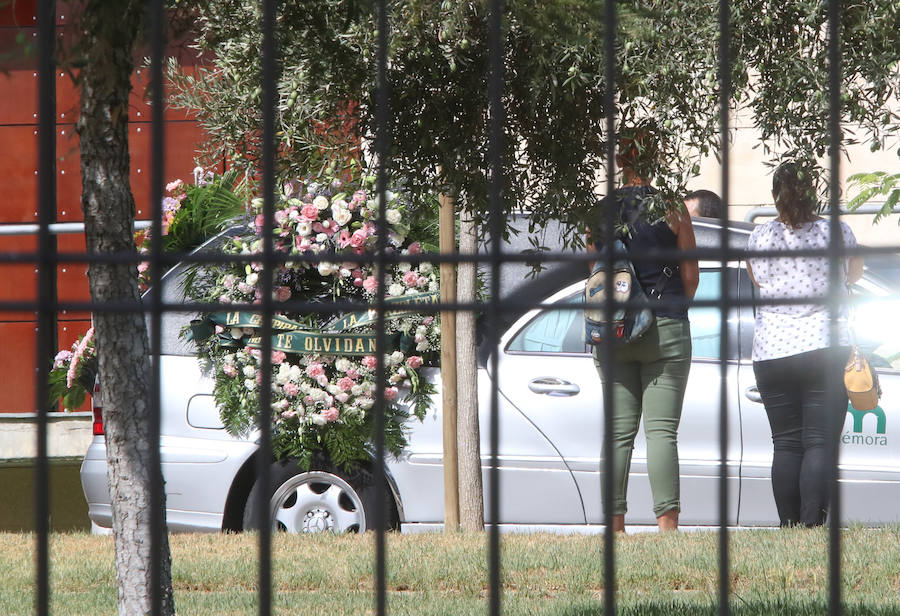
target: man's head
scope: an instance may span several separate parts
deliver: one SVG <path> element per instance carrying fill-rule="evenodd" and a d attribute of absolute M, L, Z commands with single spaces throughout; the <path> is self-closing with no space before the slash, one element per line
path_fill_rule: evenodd
<path fill-rule="evenodd" d="M 685 207 L 691 216 L 697 216 L 713 218 L 717 218 L 721 216 L 722 204 L 720 197 L 714 192 L 707 190 L 699 190 L 688 193 L 684 198 Z"/>

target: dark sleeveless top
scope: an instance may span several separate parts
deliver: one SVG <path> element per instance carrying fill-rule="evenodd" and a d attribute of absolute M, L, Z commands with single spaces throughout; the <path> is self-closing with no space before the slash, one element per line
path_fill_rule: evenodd
<path fill-rule="evenodd" d="M 626 186 L 617 191 L 620 219 L 631 232 L 623 234 L 620 238 L 628 249 L 629 255 L 644 255 L 654 250 L 677 250 L 677 238 L 664 219 L 651 225 L 645 218 L 645 207 L 642 201 L 655 190 L 646 186 Z M 674 298 L 683 300 L 685 296 L 684 286 L 678 269 L 679 259 L 664 262 L 646 261 L 632 261 L 638 278 L 645 292 L 649 293 L 658 283 L 664 266 L 670 267 L 675 274 L 665 282 L 661 299 Z M 656 316 L 687 320 L 687 308 L 662 305 L 654 310 Z"/>

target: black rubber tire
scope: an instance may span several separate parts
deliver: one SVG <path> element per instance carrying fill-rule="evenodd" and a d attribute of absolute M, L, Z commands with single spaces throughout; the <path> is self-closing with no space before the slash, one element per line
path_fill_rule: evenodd
<path fill-rule="evenodd" d="M 312 487 L 312 492 L 323 492 L 332 487 L 342 493 L 340 499 L 344 511 L 353 512 L 358 518 L 358 525 L 347 527 L 347 532 L 357 532 L 374 529 L 375 509 L 379 500 L 372 473 L 364 467 L 359 467 L 350 474 L 325 464 L 308 472 L 301 469 L 293 459 L 273 463 L 271 470 L 271 482 L 265 498 L 269 503 L 279 490 L 290 492 L 290 487 L 297 484 L 307 484 Z M 244 509 L 243 526 L 244 530 L 259 530 L 263 517 L 273 523 L 273 529 L 279 531 L 289 530 L 282 523 L 275 524 L 274 512 L 267 512 L 266 516 L 261 516 L 258 504 L 259 491 L 263 486 L 258 479 L 251 489 Z M 387 530 L 399 530 L 399 518 L 396 505 L 389 489 L 384 489 L 382 493 L 382 500 L 387 510 Z M 294 532 L 316 532 L 296 528 Z M 363 506 L 359 510 L 355 504 L 356 499 Z"/>

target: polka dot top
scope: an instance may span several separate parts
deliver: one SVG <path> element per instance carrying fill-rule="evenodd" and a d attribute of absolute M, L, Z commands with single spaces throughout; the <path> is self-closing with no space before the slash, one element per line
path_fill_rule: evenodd
<path fill-rule="evenodd" d="M 762 305 L 757 307 L 752 353 L 753 362 L 779 358 L 828 347 L 830 343 L 830 323 L 828 305 L 824 303 L 785 305 Z M 761 299 L 817 297 L 827 297 L 829 289 L 829 266 L 827 257 L 792 256 L 756 258 L 748 260 L 758 286 Z M 805 224 L 798 229 L 792 229 L 783 223 L 774 220 L 755 227 L 748 241 L 748 250 L 805 250 L 829 247 L 830 225 L 829 220 L 819 219 Z M 840 222 L 844 243 L 848 247 L 856 246 L 856 238 L 847 224 Z M 845 325 L 840 330 L 839 345 L 848 345 L 848 337 Z"/>

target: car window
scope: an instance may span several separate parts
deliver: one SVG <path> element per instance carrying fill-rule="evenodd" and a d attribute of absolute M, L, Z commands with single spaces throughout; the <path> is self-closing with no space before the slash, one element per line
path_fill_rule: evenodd
<path fill-rule="evenodd" d="M 546 310 L 541 312 L 524 327 L 520 330 L 507 347 L 507 352 L 542 353 L 587 353 L 586 346 L 584 342 L 582 312 L 579 308 L 565 310 Z M 559 302 L 571 305 L 581 304 L 583 300 L 582 293 L 578 292 L 564 298 Z"/>
<path fill-rule="evenodd" d="M 854 340 L 868 356 L 873 366 L 879 368 L 900 369 L 900 329 L 893 326 L 893 321 L 900 312 L 900 300 L 895 296 L 876 294 L 872 286 L 863 279 L 860 284 L 852 285 L 851 295 L 850 324 Z"/>
<path fill-rule="evenodd" d="M 720 355 L 721 329 L 721 307 L 707 306 L 709 307 L 692 307 L 689 311 L 689 317 L 692 341 L 692 357 L 697 358 L 718 359 Z M 694 300 L 717 300 L 721 298 L 721 280 L 722 274 L 720 270 L 701 270 L 698 286 Z"/>

